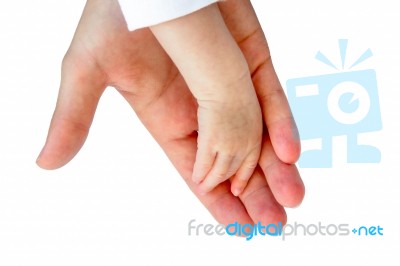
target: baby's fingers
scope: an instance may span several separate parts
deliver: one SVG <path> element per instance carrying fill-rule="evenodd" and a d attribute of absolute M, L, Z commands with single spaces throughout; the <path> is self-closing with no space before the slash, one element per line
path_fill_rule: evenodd
<path fill-rule="evenodd" d="M 249 180 L 258 164 L 260 153 L 258 150 L 257 152 L 253 152 L 249 154 L 247 158 L 244 161 L 236 173 L 232 180 L 231 187 L 232 194 L 236 196 L 240 195 L 244 190 Z"/>
<path fill-rule="evenodd" d="M 193 182 L 198 184 L 204 180 L 206 176 L 210 171 L 213 165 L 216 158 L 217 153 L 211 150 L 202 148 L 201 149 L 201 145 L 198 149 L 196 156 L 196 160 L 194 166 L 192 177 Z"/>
<path fill-rule="evenodd" d="M 218 153 L 213 166 L 209 173 L 208 173 L 203 181 L 199 187 L 202 193 L 207 193 L 213 189 L 219 184 L 230 178 L 236 172 L 240 165 L 240 160 L 236 159 L 235 156 L 227 155 L 222 155 Z"/>

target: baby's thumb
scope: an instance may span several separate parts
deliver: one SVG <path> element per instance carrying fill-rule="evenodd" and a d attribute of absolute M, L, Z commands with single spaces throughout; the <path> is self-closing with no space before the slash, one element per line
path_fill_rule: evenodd
<path fill-rule="evenodd" d="M 42 168 L 50 170 L 61 167 L 70 161 L 78 152 L 83 145 L 85 141 L 89 131 L 99 99 L 105 88 L 105 77 L 95 63 L 88 60 L 84 61 L 85 57 L 78 55 L 71 55 L 70 53 L 65 56 L 62 66 L 62 75 L 60 88 L 56 107 L 53 115 L 45 144 L 37 160 L 37 164 Z"/>

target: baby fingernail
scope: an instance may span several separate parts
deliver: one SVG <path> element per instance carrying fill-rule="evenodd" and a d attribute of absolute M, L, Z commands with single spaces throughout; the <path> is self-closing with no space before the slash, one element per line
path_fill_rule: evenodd
<path fill-rule="evenodd" d="M 237 197 L 237 195 L 238 197 L 241 192 L 241 190 L 237 188 L 233 188 L 235 189 L 232 189 L 232 194 Z"/>

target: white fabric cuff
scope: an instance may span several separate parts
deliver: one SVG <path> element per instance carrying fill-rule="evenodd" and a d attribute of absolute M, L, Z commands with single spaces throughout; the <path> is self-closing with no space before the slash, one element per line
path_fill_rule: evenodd
<path fill-rule="evenodd" d="M 177 18 L 189 14 L 218 1 L 219 0 L 119 0 L 120 5 L 129 29 L 131 31 L 141 28 L 151 26 Z"/>

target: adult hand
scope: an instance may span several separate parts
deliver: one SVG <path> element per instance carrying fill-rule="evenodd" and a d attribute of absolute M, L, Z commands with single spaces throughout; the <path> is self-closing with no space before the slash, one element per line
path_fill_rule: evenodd
<path fill-rule="evenodd" d="M 263 224 L 287 220 L 283 206 L 294 206 L 300 203 L 304 194 L 304 187 L 295 166 L 287 163 L 295 162 L 299 154 L 299 141 L 296 134 L 296 129 L 284 94 L 272 66 L 267 45 L 260 26 L 249 1 L 245 0 L 232 0 L 221 3 L 220 7 L 228 27 L 240 46 L 248 62 L 263 111 L 268 133 L 265 134 L 260 164 L 245 190 L 239 198 L 232 196 L 228 182 L 221 185 L 211 192 L 204 195 L 198 193 L 197 186 L 191 180 L 197 145 L 196 141 L 197 133 L 196 103 L 189 91 L 182 77 L 149 30 L 145 29 L 132 32 L 128 31 L 120 9 L 117 0 L 88 0 L 80 22 L 70 47 L 63 61 L 61 86 L 57 103 L 45 145 L 37 161 L 38 165 L 46 169 L 54 169 L 62 166 L 72 159 L 82 146 L 87 136 L 99 99 L 107 86 L 113 86 L 121 93 L 133 108 L 141 120 L 166 153 L 174 165 L 192 190 L 218 221 L 225 224 L 236 221 L 242 223 L 263 222 Z"/>

